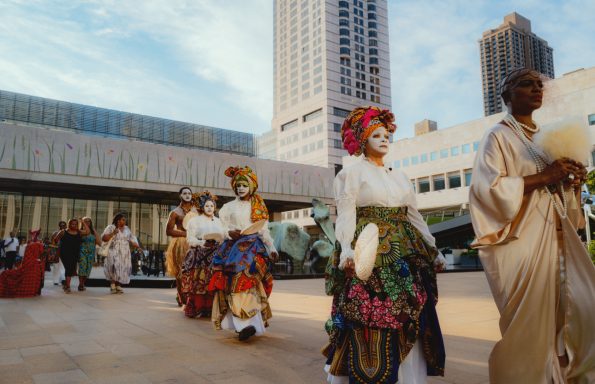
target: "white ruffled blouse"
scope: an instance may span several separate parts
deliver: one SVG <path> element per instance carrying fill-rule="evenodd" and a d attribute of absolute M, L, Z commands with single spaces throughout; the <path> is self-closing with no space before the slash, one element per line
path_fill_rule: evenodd
<path fill-rule="evenodd" d="M 186 229 L 188 245 L 192 247 L 199 246 L 204 246 L 205 241 L 202 237 L 207 234 L 218 233 L 225 237 L 226 233 L 220 219 L 216 217 L 209 217 L 202 214 L 193 218 L 189 221 L 187 231 Z"/>
<path fill-rule="evenodd" d="M 418 211 L 414 190 L 408 177 L 400 170 L 374 164 L 362 157 L 362 160 L 341 170 L 334 179 L 334 190 L 337 208 L 337 216 L 335 232 L 342 249 L 341 260 L 353 257 L 354 252 L 351 246 L 354 237 L 356 226 L 356 207 L 374 206 L 379 207 L 408 207 L 407 215 L 410 222 L 416 227 L 431 246 L 435 246 L 435 239 L 431 234 L 427 225 Z"/>
<path fill-rule="evenodd" d="M 253 224 L 251 220 L 251 205 L 250 200 L 242 200 L 238 197 L 237 198 L 223 205 L 219 212 L 219 217 L 222 223 L 226 238 L 229 238 L 228 232 L 234 230 L 242 230 Z M 276 251 L 273 240 L 271 237 L 268 227 L 268 221 L 259 232 L 259 236 L 263 242 L 269 254 Z"/>

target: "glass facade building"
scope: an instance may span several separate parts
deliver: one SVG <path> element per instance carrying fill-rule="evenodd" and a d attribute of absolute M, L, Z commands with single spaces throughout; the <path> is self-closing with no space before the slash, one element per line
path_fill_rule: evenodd
<path fill-rule="evenodd" d="M 36 125 L 107 137 L 133 139 L 161 144 L 194 148 L 202 150 L 223 152 L 232 154 L 255 157 L 257 153 L 256 135 L 246 133 L 160 118 L 90 106 L 61 101 L 0 90 L 0 121 Z"/>
<path fill-rule="evenodd" d="M 0 228 L 15 228 L 19 236 L 26 236 L 29 228 L 41 228 L 41 236 L 45 237 L 57 230 L 59 221 L 87 216 L 91 218 L 94 226 L 99 234 L 110 224 L 115 213 L 124 212 L 128 215 L 128 225 L 146 249 L 151 250 L 163 250 L 167 247 L 168 239 L 165 233 L 165 227 L 168 219 L 169 213 L 175 206 L 163 202 L 159 203 L 151 203 L 127 201 L 116 198 L 112 200 L 103 200 L 72 198 L 68 197 L 35 196 L 24 193 L 0 191 Z"/>

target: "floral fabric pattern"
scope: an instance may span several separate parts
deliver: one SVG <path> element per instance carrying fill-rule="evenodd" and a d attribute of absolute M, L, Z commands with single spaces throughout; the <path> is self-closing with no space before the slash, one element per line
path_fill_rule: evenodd
<path fill-rule="evenodd" d="M 435 274 L 432 263 L 437 253 L 436 249 L 427 244 L 420 233 L 408 220 L 406 207 L 393 208 L 375 207 L 357 207 L 357 223 L 353 246 L 364 227 L 369 223 L 375 223 L 379 229 L 379 243 L 375 266 L 371 276 L 366 282 L 355 277 L 347 278 L 344 272 L 337 269 L 340 250 L 339 245 L 326 268 L 327 292 L 334 296 L 330 319 L 325 326 L 330 338 L 331 351 L 341 349 L 342 343 L 347 343 L 352 351 L 355 349 L 353 332 L 364 330 L 382 330 L 394 334 L 391 338 L 400 357 L 396 363 L 396 367 L 405 358 L 418 338 L 423 344 L 429 373 L 443 374 L 444 364 L 444 349 L 435 309 L 438 296 Z M 342 362 L 336 366 L 346 366 Z M 336 373 L 346 375 L 346 371 Z M 383 337 L 389 337 L 382 332 Z"/>

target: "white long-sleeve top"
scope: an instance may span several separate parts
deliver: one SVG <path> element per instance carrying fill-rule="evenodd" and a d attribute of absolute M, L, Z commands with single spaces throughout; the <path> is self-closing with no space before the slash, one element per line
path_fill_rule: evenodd
<path fill-rule="evenodd" d="M 356 207 L 374 206 L 379 207 L 408 207 L 407 215 L 409 220 L 420 232 L 429 245 L 435 247 L 435 240 L 418 210 L 414 191 L 409 179 L 402 171 L 374 164 L 362 157 L 362 160 L 341 170 L 334 179 L 334 190 L 337 208 L 336 233 L 336 238 L 340 242 L 342 251 L 340 259 L 343 261 L 354 256 L 351 244 L 354 238 L 356 226 Z"/>
<path fill-rule="evenodd" d="M 227 239 L 229 237 L 228 232 L 234 230 L 242 230 L 253 224 L 251 220 L 251 204 L 250 200 L 242 200 L 239 197 L 223 205 L 219 212 L 219 216 Z M 259 237 L 263 242 L 269 254 L 276 251 L 273 240 L 271 237 L 268 227 L 268 220 L 259 233 Z"/>
<path fill-rule="evenodd" d="M 186 231 L 188 244 L 192 247 L 199 246 L 203 246 L 205 242 L 203 236 L 207 234 L 220 233 L 224 239 L 226 233 L 220 219 L 214 216 L 212 218 L 202 214 L 197 216 L 196 216 L 189 221 Z"/>

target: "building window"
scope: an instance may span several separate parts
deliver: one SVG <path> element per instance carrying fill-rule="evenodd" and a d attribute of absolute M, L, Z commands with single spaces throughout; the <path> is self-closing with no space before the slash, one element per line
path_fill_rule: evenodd
<path fill-rule="evenodd" d="M 339 8 L 347 8 L 347 9 L 349 8 L 349 4 L 348 1 L 339 1 Z"/>
<path fill-rule="evenodd" d="M 349 47 L 350 43 L 350 39 L 348 38 L 340 38 L 340 45 L 348 45 Z"/>
<path fill-rule="evenodd" d="M 430 190 L 430 185 L 429 178 L 427 177 L 423 178 L 419 178 L 418 181 L 418 192 L 421 193 L 429 192 Z"/>
<path fill-rule="evenodd" d="M 404 158 L 402 161 L 403 167 L 408 167 L 409 165 L 409 158 Z"/>
<path fill-rule="evenodd" d="M 588 117 L 588 121 L 589 125 L 595 125 L 595 114 L 590 114 Z"/>
<path fill-rule="evenodd" d="M 430 161 L 434 161 L 438 159 L 438 155 L 437 151 L 434 151 L 430 153 Z"/>
<path fill-rule="evenodd" d="M 374 64 L 378 65 L 379 61 L 378 62 L 378 58 L 372 57 L 369 60 L 369 62 L 370 64 Z"/>
<path fill-rule="evenodd" d="M 448 156 L 448 149 L 441 149 L 440 152 L 440 157 L 441 159 L 449 157 Z"/>
<path fill-rule="evenodd" d="M 333 123 L 333 131 L 336 132 L 340 132 L 341 130 L 342 124 L 340 123 Z"/>
<path fill-rule="evenodd" d="M 415 156 L 411 156 L 411 164 L 413 165 L 417 165 L 419 162 L 418 156 L 417 155 Z"/>
<path fill-rule="evenodd" d="M 333 114 L 334 116 L 338 116 L 344 118 L 348 116 L 351 111 L 335 107 L 333 107 Z"/>
<path fill-rule="evenodd" d="M 427 154 L 425 153 L 420 155 L 420 162 L 423 163 L 427 162 L 428 158 Z"/>
<path fill-rule="evenodd" d="M 451 155 L 451 156 L 455 157 L 453 156 L 458 156 L 459 154 L 459 150 L 460 150 L 459 146 L 453 146 L 450 151 Z"/>
<path fill-rule="evenodd" d="M 395 160 L 393 163 L 393 167 L 398 168 L 400 168 L 401 162 L 400 164 L 400 160 Z"/>
<path fill-rule="evenodd" d="M 282 125 L 281 126 L 281 131 L 287 131 L 293 128 L 297 127 L 297 119 L 294 120 L 289 122 Z"/>
<path fill-rule="evenodd" d="M 445 180 L 444 175 L 434 175 L 433 177 L 432 175 L 433 189 L 435 191 L 444 190 L 445 188 Z"/>
<path fill-rule="evenodd" d="M 319 109 L 314 111 L 307 114 L 303 116 L 303 121 L 306 122 L 310 121 L 321 116 L 322 116 L 322 110 L 321 108 Z"/>
<path fill-rule="evenodd" d="M 449 188 L 457 188 L 461 187 L 461 181 L 460 172 L 456 171 L 457 172 L 452 172 L 448 174 L 448 180 Z"/>
<path fill-rule="evenodd" d="M 471 185 L 472 177 L 472 169 L 467 169 L 464 171 L 465 185 L 465 186 L 469 186 Z"/>
<path fill-rule="evenodd" d="M 340 29 L 340 35 L 343 36 L 350 36 L 350 31 L 347 29 Z"/>
<path fill-rule="evenodd" d="M 462 148 L 462 152 L 463 154 L 467 154 L 470 153 L 470 145 L 468 142 L 467 144 L 463 144 L 461 148 Z"/>
<path fill-rule="evenodd" d="M 474 143 L 473 141 L 473 150 L 475 153 L 478 149 L 479 145 L 479 141 L 475 141 Z"/>

